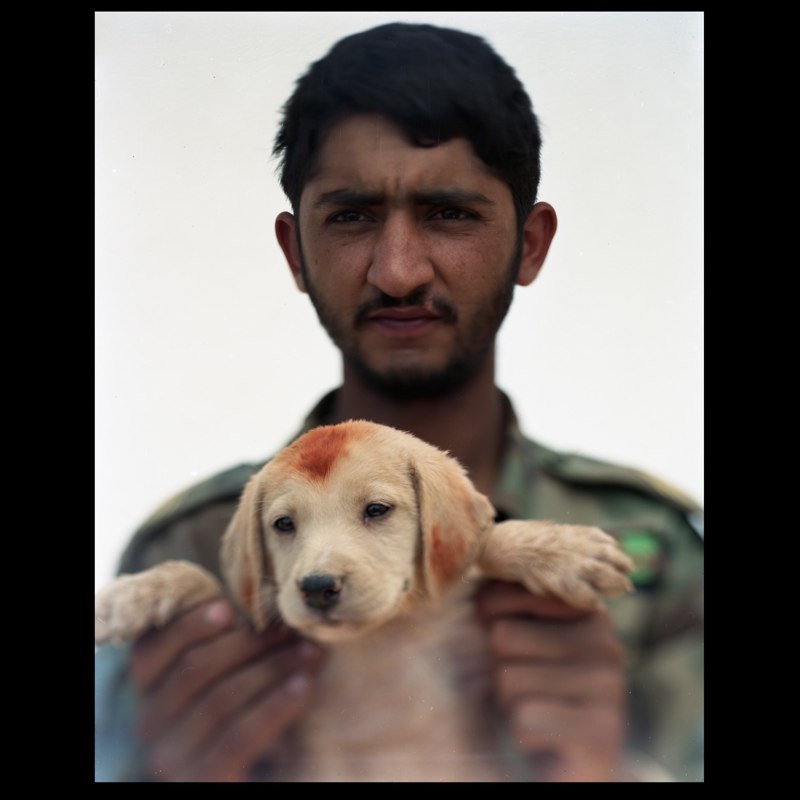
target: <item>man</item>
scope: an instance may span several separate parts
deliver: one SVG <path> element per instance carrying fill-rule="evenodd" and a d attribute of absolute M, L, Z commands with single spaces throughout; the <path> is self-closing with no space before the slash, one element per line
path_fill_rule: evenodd
<path fill-rule="evenodd" d="M 698 779 L 700 772 L 702 702 L 700 617 L 702 545 L 689 520 L 698 509 L 677 493 L 634 471 L 551 451 L 522 437 L 509 400 L 495 385 L 495 338 L 517 287 L 532 284 L 545 260 L 558 223 L 553 207 L 538 200 L 540 135 L 529 98 L 511 69 L 478 37 L 432 26 L 393 24 L 345 38 L 304 75 L 286 106 L 274 150 L 281 160 L 281 183 L 293 207 L 276 220 L 276 235 L 299 289 L 308 294 L 326 331 L 342 353 L 343 384 L 317 404 L 305 427 L 362 417 L 409 431 L 458 457 L 479 489 L 491 497 L 500 517 L 534 517 L 598 525 L 614 533 L 637 560 L 637 593 L 608 605 L 610 611 L 582 615 L 550 597 L 533 597 L 518 585 L 485 585 L 475 602 L 495 659 L 494 690 L 516 747 L 530 759 L 540 780 L 605 781 L 657 778 Z M 276 626 L 258 637 L 241 625 L 228 603 L 218 602 L 199 607 L 126 649 L 101 648 L 98 654 L 98 775 L 102 778 L 142 780 L 256 780 L 268 778 L 270 749 L 314 701 L 315 677 L 326 661 L 324 649 Z M 219 574 L 217 548 L 243 486 L 258 464 L 235 468 L 189 490 L 156 513 L 137 533 L 122 559 L 121 571 L 137 571 L 172 556 L 194 559 Z"/>

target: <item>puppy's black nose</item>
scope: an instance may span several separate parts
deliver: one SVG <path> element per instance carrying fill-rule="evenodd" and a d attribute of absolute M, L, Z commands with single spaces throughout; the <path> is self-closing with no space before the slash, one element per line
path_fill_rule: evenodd
<path fill-rule="evenodd" d="M 304 578 L 300 583 L 300 590 L 303 594 L 305 602 L 309 607 L 323 610 L 333 607 L 339 600 L 340 587 L 333 576 L 323 573 L 312 573 Z"/>

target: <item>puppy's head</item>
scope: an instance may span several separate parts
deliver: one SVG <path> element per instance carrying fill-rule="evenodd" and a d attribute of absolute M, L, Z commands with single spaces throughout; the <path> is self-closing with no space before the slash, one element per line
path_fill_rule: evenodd
<path fill-rule="evenodd" d="M 248 484 L 223 542 L 223 563 L 232 592 L 259 629 L 277 612 L 288 625 L 322 641 L 340 641 L 366 633 L 400 614 L 425 598 L 435 600 L 470 567 L 488 530 L 493 524 L 494 510 L 486 497 L 476 491 L 458 462 L 412 435 L 368 422 L 356 421 L 313 429 L 277 455 Z"/>

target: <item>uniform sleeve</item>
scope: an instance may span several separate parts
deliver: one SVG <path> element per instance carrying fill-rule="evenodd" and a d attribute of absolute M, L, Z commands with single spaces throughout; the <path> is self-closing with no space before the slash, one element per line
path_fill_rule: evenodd
<path fill-rule="evenodd" d="M 97 648 L 95 658 L 95 782 L 140 782 L 150 780 L 146 772 L 143 752 L 133 733 L 137 712 L 137 697 L 128 675 L 129 647 L 106 644 Z"/>
<path fill-rule="evenodd" d="M 631 739 L 631 757 L 635 763 L 638 752 L 644 767 L 651 759 L 664 767 L 675 782 L 703 781 L 704 681 L 703 568 L 704 556 L 702 543 L 688 524 L 679 520 L 669 543 L 665 566 L 654 585 L 638 587 L 631 603 L 637 603 L 646 611 L 637 641 L 633 647 L 630 673 Z"/>
<path fill-rule="evenodd" d="M 134 734 L 138 713 L 138 696 L 130 680 L 129 667 L 130 647 L 107 643 L 96 648 L 95 661 L 95 781 L 100 782 L 142 782 L 158 780 L 147 772 L 143 749 Z M 219 575 L 219 549 L 221 538 L 235 509 L 236 500 L 210 504 L 165 526 L 151 527 L 138 532 L 133 538 L 121 560 L 119 573 L 134 573 L 166 560 L 175 558 L 192 560 Z"/>
<path fill-rule="evenodd" d="M 629 685 L 629 725 L 627 771 L 640 781 L 697 781 L 703 779 L 703 543 L 699 521 L 700 509 L 691 499 L 656 478 L 636 470 L 588 458 L 551 452 L 535 453 L 539 469 L 527 482 L 531 516 L 578 524 L 595 524 L 614 535 L 634 562 L 634 592 L 607 602 L 626 653 Z"/>

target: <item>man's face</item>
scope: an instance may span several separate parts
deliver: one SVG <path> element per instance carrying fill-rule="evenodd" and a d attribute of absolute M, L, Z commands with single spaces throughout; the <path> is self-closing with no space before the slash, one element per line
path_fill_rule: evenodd
<path fill-rule="evenodd" d="M 320 151 L 318 166 L 302 192 L 298 216 L 299 270 L 294 268 L 299 287 L 308 292 L 323 326 L 348 362 L 372 387 L 396 397 L 431 396 L 454 389 L 474 374 L 492 353 L 495 335 L 509 307 L 517 277 L 520 253 L 514 205 L 508 186 L 492 175 L 466 139 L 455 139 L 430 148 L 413 147 L 396 126 L 379 117 L 363 115 L 346 119 L 331 130 Z"/>

